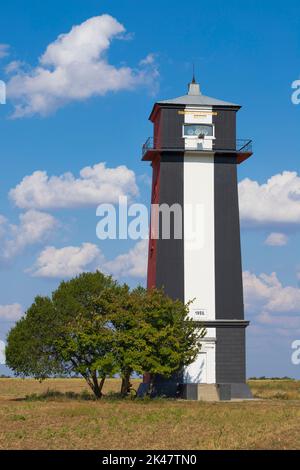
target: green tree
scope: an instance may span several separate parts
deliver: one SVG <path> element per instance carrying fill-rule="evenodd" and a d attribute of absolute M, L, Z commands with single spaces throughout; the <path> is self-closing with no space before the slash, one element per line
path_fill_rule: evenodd
<path fill-rule="evenodd" d="M 133 372 L 142 373 L 140 365 L 140 350 L 144 347 L 145 341 L 143 337 L 140 333 L 140 329 L 142 320 L 142 312 L 137 309 L 134 297 L 128 286 L 125 284 L 121 286 L 117 285 L 112 288 L 105 291 L 102 296 L 97 298 L 96 302 L 100 310 L 106 311 L 110 319 L 111 328 L 114 336 L 113 347 L 113 354 L 122 380 L 121 385 L 121 393 L 124 397 L 131 390 L 130 377 Z"/>
<path fill-rule="evenodd" d="M 104 310 L 108 312 L 115 333 L 114 354 L 122 378 L 121 393 L 126 396 L 130 389 L 130 377 L 133 372 L 140 374 L 147 372 L 151 374 L 153 378 L 158 374 L 167 378 L 187 365 L 194 361 L 201 348 L 200 341 L 206 333 L 205 329 L 198 325 L 187 317 L 189 304 L 185 305 L 179 300 L 174 301 L 164 294 L 163 290 L 153 289 L 149 290 L 139 287 L 130 292 L 127 285 L 115 287 L 106 291 L 98 300 Z"/>
<path fill-rule="evenodd" d="M 7 341 L 6 354 L 7 365 L 13 369 L 17 375 L 27 376 L 29 375 L 41 380 L 53 374 L 81 374 L 85 379 L 97 398 L 101 397 L 105 377 L 116 372 L 116 362 L 112 354 L 113 334 L 107 314 L 99 306 L 95 309 L 95 300 L 107 289 L 115 286 L 115 281 L 99 272 L 94 273 L 85 273 L 67 282 L 62 282 L 51 298 L 45 297 L 37 297 L 24 316 L 9 333 Z"/>
<path fill-rule="evenodd" d="M 151 374 L 154 379 L 157 374 L 169 379 L 174 373 L 178 372 L 195 360 L 201 349 L 201 339 L 206 335 L 206 329 L 201 326 L 188 317 L 190 302 L 185 304 L 179 300 L 174 300 L 164 294 L 163 290 L 155 289 L 147 290 L 139 288 L 132 292 L 141 311 L 142 310 L 144 319 L 143 326 L 143 332 L 146 342 L 146 347 L 142 350 L 141 361 L 143 370 Z"/>
<path fill-rule="evenodd" d="M 175 301 L 166 296 L 162 290 L 153 289 L 148 291 L 140 287 L 131 291 L 127 285 L 119 285 L 108 276 L 97 272 L 83 274 L 69 281 L 61 283 L 50 297 L 37 297 L 22 319 L 13 327 L 8 336 L 6 352 L 7 365 L 13 369 L 17 375 L 32 376 L 41 380 L 54 374 L 81 374 L 87 382 L 97 398 L 101 398 L 103 385 L 106 377 L 119 373 L 122 379 L 121 393 L 125 396 L 130 392 L 130 378 L 133 372 L 140 374 L 147 372 L 154 376 L 158 374 L 169 377 L 194 360 L 200 349 L 199 340 L 205 334 L 205 330 L 196 326 L 194 322 L 187 319 L 188 306 L 179 301 Z"/>
<path fill-rule="evenodd" d="M 57 320 L 54 310 L 53 304 L 50 298 L 38 296 L 22 318 L 16 324 L 10 331 L 7 338 L 6 352 L 6 363 L 10 368 L 14 370 L 15 374 L 22 377 L 31 376 L 41 380 L 51 375 L 64 373 L 64 367 L 53 346 L 53 343 L 57 329 L 55 324 Z"/>

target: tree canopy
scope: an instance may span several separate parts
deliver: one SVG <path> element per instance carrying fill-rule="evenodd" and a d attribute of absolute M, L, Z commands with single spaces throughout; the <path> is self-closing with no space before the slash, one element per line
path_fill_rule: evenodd
<path fill-rule="evenodd" d="M 147 290 L 141 287 L 132 290 L 126 285 L 120 285 L 109 276 L 97 273 L 84 273 L 69 281 L 62 282 L 50 297 L 37 297 L 22 319 L 17 322 L 8 335 L 6 351 L 6 361 L 8 366 L 13 369 L 16 375 L 25 376 L 32 376 L 40 380 L 58 374 L 80 374 L 85 379 L 97 398 L 101 397 L 105 378 L 119 373 L 122 378 L 121 394 L 126 395 L 130 389 L 130 377 L 133 373 L 140 374 L 147 372 L 154 376 L 158 374 L 168 377 L 193 361 L 200 350 L 199 340 L 205 333 L 204 328 L 195 328 L 195 323 L 187 318 L 188 306 L 178 300 L 174 301 L 164 294 L 162 290 L 153 289 Z"/>

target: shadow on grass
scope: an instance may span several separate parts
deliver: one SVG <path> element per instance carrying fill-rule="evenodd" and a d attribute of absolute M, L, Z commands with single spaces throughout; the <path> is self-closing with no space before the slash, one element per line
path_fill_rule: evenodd
<path fill-rule="evenodd" d="M 137 397 L 135 392 L 125 397 L 119 393 L 115 392 L 108 392 L 107 394 L 103 395 L 101 399 L 97 399 L 93 394 L 85 390 L 79 393 L 77 393 L 70 391 L 66 392 L 62 392 L 55 390 L 48 389 L 48 390 L 44 392 L 39 394 L 35 393 L 27 395 L 23 398 L 17 398 L 13 401 L 24 401 L 28 402 L 43 401 L 82 401 L 105 402 L 117 401 L 121 402 L 128 401 L 133 401 L 141 404 L 145 404 L 156 402 L 162 402 L 177 401 L 174 399 L 167 398 L 161 397 L 151 398 L 148 396 L 141 398 Z"/>
<path fill-rule="evenodd" d="M 24 401 L 63 401 L 67 400 L 88 401 L 96 401 L 96 398 L 92 394 L 85 390 L 79 393 L 71 392 L 73 391 L 62 392 L 55 390 L 48 389 L 48 390 L 40 394 L 35 393 L 24 396 L 26 397 L 17 400 Z"/>

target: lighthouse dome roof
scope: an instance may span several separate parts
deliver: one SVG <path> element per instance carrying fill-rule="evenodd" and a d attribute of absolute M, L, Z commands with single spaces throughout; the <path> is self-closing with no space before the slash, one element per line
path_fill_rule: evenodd
<path fill-rule="evenodd" d="M 157 104 L 168 104 L 189 105 L 194 106 L 198 105 L 207 106 L 219 106 L 236 107 L 240 108 L 240 105 L 225 101 L 203 95 L 201 92 L 199 84 L 195 82 L 194 77 L 193 80 L 188 87 L 188 94 L 171 99 L 159 101 L 158 100 Z"/>
<path fill-rule="evenodd" d="M 172 104 L 185 105 L 189 105 L 194 106 L 192 105 L 214 106 L 221 106 L 236 107 L 240 107 L 240 105 L 224 101 L 210 97 L 201 94 L 198 96 L 192 95 L 192 96 L 187 94 L 176 98 L 166 100 L 158 101 L 157 104 Z"/>

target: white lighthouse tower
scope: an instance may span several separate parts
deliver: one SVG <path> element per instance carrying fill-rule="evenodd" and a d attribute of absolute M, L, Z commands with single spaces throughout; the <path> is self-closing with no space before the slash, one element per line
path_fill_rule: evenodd
<path fill-rule="evenodd" d="M 190 309 L 190 316 L 208 329 L 200 353 L 195 362 L 169 381 L 159 377 L 156 382 L 157 393 L 173 396 L 180 390 L 184 397 L 190 399 L 200 399 L 205 396 L 224 398 L 248 398 L 252 396 L 246 383 L 245 362 L 245 330 L 248 324 L 244 319 L 237 176 L 237 165 L 252 155 L 251 140 L 236 140 L 236 116 L 241 106 L 209 97 L 202 94 L 194 78 L 188 87 L 188 93 L 177 98 L 156 102 L 149 118 L 154 125 L 154 136 L 147 141 L 143 148 L 143 161 L 151 161 L 153 172 L 151 204 L 179 205 L 182 209 L 182 237 L 174 234 L 169 239 L 157 238 L 150 232 L 147 287 L 163 287 L 167 295 L 186 303 L 194 299 Z"/>

